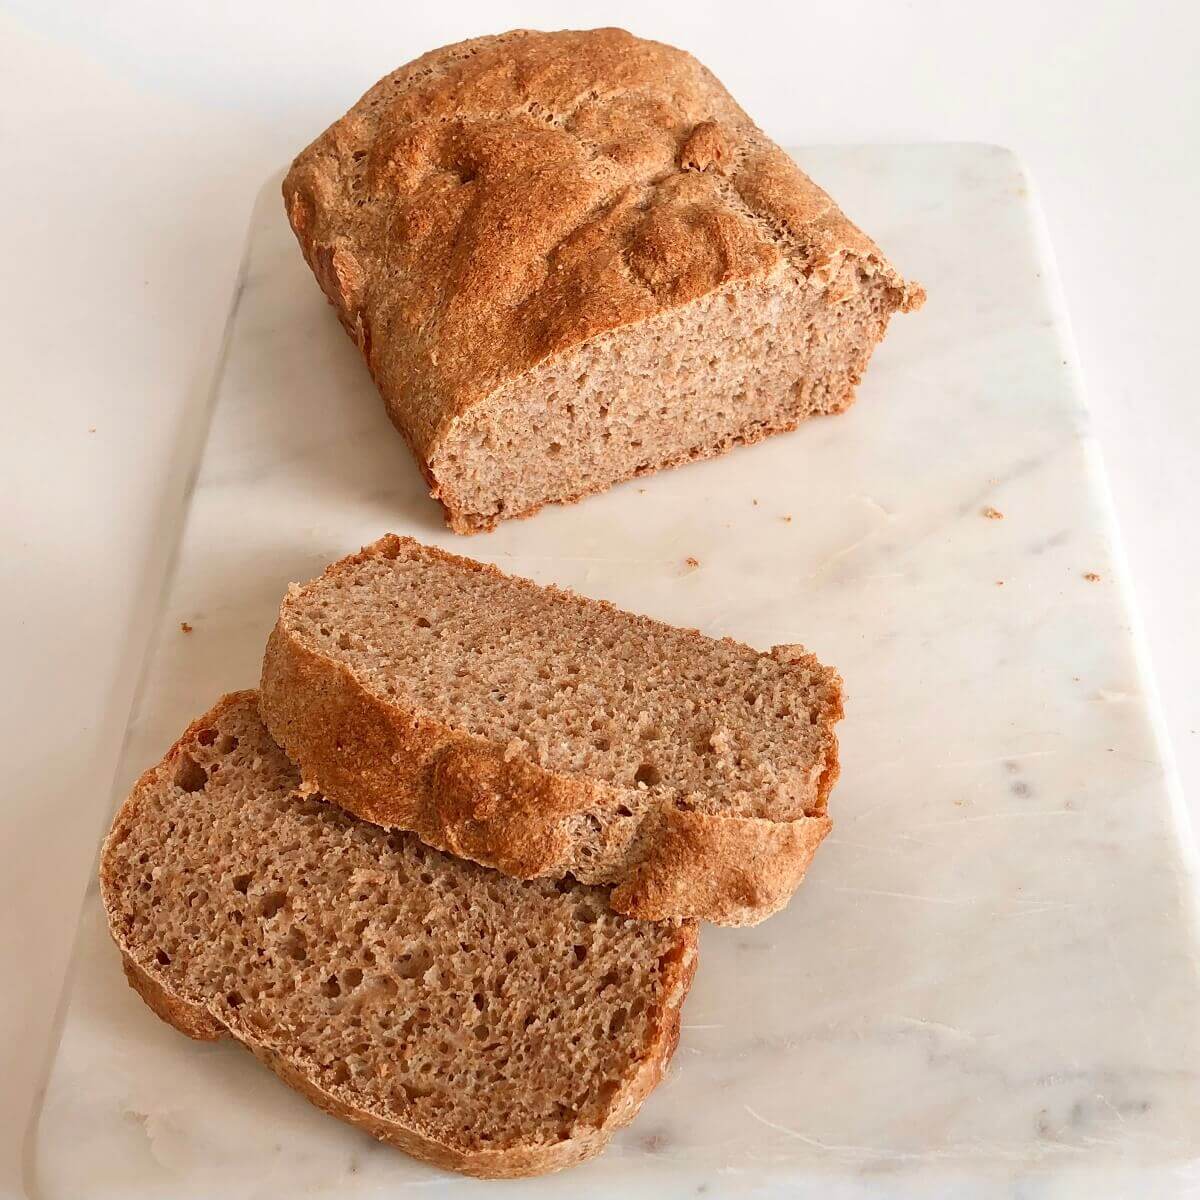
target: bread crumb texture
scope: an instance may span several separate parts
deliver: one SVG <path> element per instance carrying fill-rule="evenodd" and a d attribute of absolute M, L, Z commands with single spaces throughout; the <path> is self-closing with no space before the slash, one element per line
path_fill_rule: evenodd
<path fill-rule="evenodd" d="M 432 850 L 410 835 L 385 832 L 300 789 L 299 774 L 265 731 L 252 692 L 229 697 L 188 730 L 160 765 L 145 775 L 116 818 L 100 864 L 102 891 L 113 935 L 128 959 L 131 981 L 163 1017 L 198 1037 L 228 1032 L 319 1105 L 420 1157 L 478 1175 L 525 1174 L 562 1166 L 598 1151 L 615 1128 L 627 1122 L 660 1076 L 677 1038 L 678 1012 L 694 966 L 695 928 L 630 920 L 611 911 L 602 892 L 569 880 L 520 882 Z"/>

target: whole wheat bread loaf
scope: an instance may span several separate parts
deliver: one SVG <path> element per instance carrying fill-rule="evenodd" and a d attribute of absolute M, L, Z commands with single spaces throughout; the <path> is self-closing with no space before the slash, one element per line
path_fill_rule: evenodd
<path fill-rule="evenodd" d="M 316 1105 L 421 1159 L 474 1176 L 509 1177 L 560 1169 L 597 1153 L 657 1084 L 678 1040 L 679 1010 L 695 967 L 695 926 L 632 921 L 610 912 L 601 891 L 573 882 L 521 882 L 431 850 L 411 835 L 388 833 L 314 797 L 298 795 L 299 776 L 265 731 L 252 691 L 229 696 L 190 727 L 161 763 L 144 775 L 118 814 L 104 847 L 100 875 L 104 905 L 130 982 L 159 1016 L 193 1038 L 215 1039 L 229 1033 Z"/>
<path fill-rule="evenodd" d="M 893 312 L 918 307 L 924 292 L 901 278 L 878 249 L 749 118 L 710 72 L 687 53 L 613 29 L 485 36 L 430 52 L 380 80 L 354 107 L 297 157 L 282 186 L 287 213 L 309 266 L 367 362 L 394 423 L 407 440 L 452 529 L 467 533 L 605 488 L 622 479 L 719 453 L 846 407 Z"/>
<path fill-rule="evenodd" d="M 621 912 L 642 918 L 697 917 L 724 924 L 757 923 L 787 902 L 828 828 L 827 797 L 839 770 L 833 726 L 843 713 L 839 678 L 798 646 L 778 647 L 769 653 L 664 624 L 390 535 L 334 565 L 306 587 L 291 587 L 266 650 L 261 687 L 263 720 L 312 788 L 361 817 L 384 826 L 414 831 L 429 844 L 522 878 L 571 874 L 584 882 L 616 884 L 611 903 Z"/>

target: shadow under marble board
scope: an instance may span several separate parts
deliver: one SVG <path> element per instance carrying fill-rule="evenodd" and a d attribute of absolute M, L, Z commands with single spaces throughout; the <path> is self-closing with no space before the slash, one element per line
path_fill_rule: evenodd
<path fill-rule="evenodd" d="M 1192 877 L 1172 774 L 1138 655 L 1050 252 L 1020 164 L 999 148 L 955 146 L 799 150 L 797 158 L 930 294 L 924 311 L 895 321 L 852 410 L 719 459 L 656 475 L 469 540 L 447 533 L 357 356 L 302 264 L 272 182 L 258 204 L 200 470 L 113 800 L 223 691 L 255 684 L 262 647 L 286 584 L 392 529 L 676 623 L 766 646 L 801 641 L 844 673 L 843 777 L 833 796 L 834 831 L 787 911 L 754 929 L 704 929 L 700 967 L 670 1077 L 602 1157 L 563 1176 L 503 1185 L 477 1183 L 425 1167 L 316 1111 L 233 1044 L 193 1044 L 159 1022 L 125 985 L 93 886 L 86 901 L 62 1037 L 28 1149 L 30 1191 L 41 1198 L 479 1196 L 490 1186 L 511 1197 L 781 1197 L 846 1198 L 1175 1196 L 1200 1181 L 1200 994 Z"/>

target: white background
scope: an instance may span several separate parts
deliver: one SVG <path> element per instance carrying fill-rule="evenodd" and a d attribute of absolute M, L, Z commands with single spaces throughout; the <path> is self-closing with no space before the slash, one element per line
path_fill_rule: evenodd
<path fill-rule="evenodd" d="M 686 47 L 710 65 L 761 125 L 781 143 L 971 140 L 1006 144 L 1025 158 L 1037 184 L 1058 258 L 1169 732 L 1187 796 L 1200 794 L 1200 612 L 1195 597 L 1200 580 L 1200 405 L 1192 360 L 1197 346 L 1200 184 L 1200 4 L 837 0 L 807 3 L 426 3 L 380 2 L 70 3 L 0 0 L 0 562 L 0 763 L 0 1195 L 16 1190 L 16 1152 L 46 1046 L 83 888 L 107 812 L 112 776 L 156 596 L 187 464 L 175 451 L 207 390 L 251 204 L 259 185 L 388 70 L 436 44 L 521 25 L 545 28 L 615 24 Z"/>

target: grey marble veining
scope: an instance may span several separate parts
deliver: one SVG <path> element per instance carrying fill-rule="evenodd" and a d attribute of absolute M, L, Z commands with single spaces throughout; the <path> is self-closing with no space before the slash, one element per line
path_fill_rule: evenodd
<path fill-rule="evenodd" d="M 467 1196 L 498 1188 L 505 1196 L 810 1197 L 824 1200 L 1174 1196 L 1200 1189 L 1200 1000 L 1192 871 L 1176 829 L 1181 808 L 1145 692 L 1050 254 L 1021 169 L 1006 152 L 979 146 L 813 149 L 799 159 L 931 294 L 923 312 L 896 320 L 849 414 L 467 540 L 448 534 L 349 343 L 308 277 L 269 185 L 257 211 L 208 443 L 118 784 L 121 792 L 219 692 L 251 684 L 283 587 L 390 528 L 665 619 L 758 644 L 801 641 L 844 672 L 848 693 L 834 831 L 787 911 L 753 930 L 704 929 L 700 967 L 671 1076 L 603 1157 L 564 1176 L 504 1185 L 473 1183 L 417 1164 L 314 1110 L 233 1045 L 194 1045 L 157 1021 L 126 987 L 93 890 L 84 909 L 71 1001 L 28 1159 L 37 1197 Z"/>

